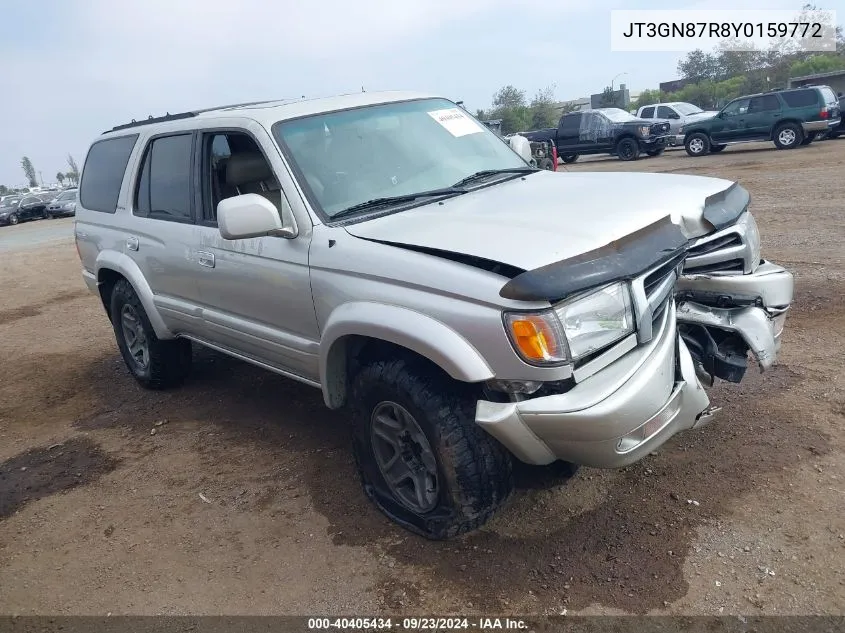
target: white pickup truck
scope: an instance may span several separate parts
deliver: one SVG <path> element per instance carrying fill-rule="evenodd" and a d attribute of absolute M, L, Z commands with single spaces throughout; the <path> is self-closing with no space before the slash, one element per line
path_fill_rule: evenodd
<path fill-rule="evenodd" d="M 681 102 L 672 102 L 647 105 L 639 108 L 636 115 L 640 119 L 656 119 L 667 120 L 670 124 L 670 145 L 683 145 L 683 137 L 678 133 L 681 127 L 696 121 L 712 117 L 719 111 L 705 111 L 691 103 Z"/>

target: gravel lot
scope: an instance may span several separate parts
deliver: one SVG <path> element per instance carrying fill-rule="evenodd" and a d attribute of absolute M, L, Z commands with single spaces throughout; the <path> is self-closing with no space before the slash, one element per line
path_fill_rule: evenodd
<path fill-rule="evenodd" d="M 483 530 L 449 543 L 428 543 L 390 524 L 363 498 L 348 449 L 345 414 L 324 410 L 320 392 L 213 353 L 197 350 L 194 378 L 182 389 L 164 394 L 142 391 L 125 370 L 100 303 L 84 289 L 68 219 L 0 229 L 0 612 L 20 614 L 443 614 L 568 613 L 781 614 L 845 614 L 845 391 L 843 385 L 845 338 L 845 139 L 779 152 L 769 144 L 732 147 L 721 154 L 693 160 L 680 151 L 630 164 L 604 158 L 579 161 L 566 170 L 655 171 L 720 176 L 738 181 L 751 191 L 767 257 L 792 269 L 796 276 L 796 302 L 789 318 L 779 365 L 761 376 L 751 369 L 742 385 L 717 385 L 710 400 L 725 407 L 718 423 L 675 437 L 655 455 L 623 471 L 584 470 L 564 485 L 526 474 L 509 505 Z"/>

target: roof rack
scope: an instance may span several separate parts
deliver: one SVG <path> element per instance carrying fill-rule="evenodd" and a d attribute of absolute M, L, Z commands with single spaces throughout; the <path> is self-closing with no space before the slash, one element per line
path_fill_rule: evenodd
<path fill-rule="evenodd" d="M 157 123 L 178 120 L 195 117 L 199 114 L 218 110 L 235 109 L 233 108 L 244 107 L 266 103 L 270 103 L 277 100 L 266 100 L 262 101 L 258 101 L 239 103 L 213 107 L 173 114 L 167 113 L 163 116 L 155 117 L 151 115 L 146 119 L 138 120 L 133 119 L 131 122 L 119 125 L 107 130 L 104 134 L 125 129 Z"/>

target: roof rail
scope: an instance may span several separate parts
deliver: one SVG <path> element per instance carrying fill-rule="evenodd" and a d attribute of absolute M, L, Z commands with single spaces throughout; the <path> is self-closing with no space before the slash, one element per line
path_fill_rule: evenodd
<path fill-rule="evenodd" d="M 104 134 L 125 129 L 151 124 L 164 122 L 184 119 L 194 117 L 201 113 L 209 112 L 219 110 L 231 109 L 267 103 L 271 103 L 279 100 L 265 100 L 263 101 L 258 101 L 239 103 L 213 107 L 173 114 L 167 113 L 163 116 L 155 117 L 151 115 L 146 119 L 138 120 L 133 119 L 131 122 L 116 126 L 111 129 L 104 132 Z"/>
<path fill-rule="evenodd" d="M 168 113 L 164 116 L 154 117 L 151 115 L 146 119 L 138 121 L 134 119 L 128 123 L 116 126 L 103 133 L 107 133 L 121 130 L 150 124 L 181 119 L 190 118 L 196 116 L 197 112 L 185 112 L 173 114 Z"/>

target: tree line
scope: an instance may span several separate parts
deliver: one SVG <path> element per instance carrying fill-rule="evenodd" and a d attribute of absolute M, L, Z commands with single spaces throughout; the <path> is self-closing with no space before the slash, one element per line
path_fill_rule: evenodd
<path fill-rule="evenodd" d="M 739 96 L 785 87 L 790 78 L 840 70 L 845 70 L 845 37 L 841 26 L 835 26 L 836 51 L 823 53 L 802 50 L 797 43 L 788 41 L 757 50 L 727 50 L 737 47 L 738 41 L 726 43 L 712 52 L 697 50 L 688 53 L 677 65 L 678 73 L 685 84 L 679 91 L 663 92 L 658 89 L 646 89 L 628 106 L 631 111 L 652 103 L 677 101 L 690 102 L 704 109 L 714 109 Z M 482 120 L 501 120 L 501 132 L 505 134 L 549 127 L 556 127 L 561 115 L 578 108 L 574 102 L 557 103 L 554 97 L 555 85 L 538 90 L 529 101 L 525 91 L 509 84 L 499 89 L 493 96 L 490 109 L 476 109 L 476 117 Z M 821 22 L 831 25 L 830 15 L 811 4 L 805 4 L 796 18 L 798 22 Z M 625 107 L 617 101 L 620 93 L 607 86 L 601 92 L 601 107 Z"/>
<path fill-rule="evenodd" d="M 69 169 L 65 172 L 58 171 L 54 177 L 58 183 L 63 186 L 66 180 L 72 185 L 78 185 L 79 181 L 79 172 L 77 164 L 73 156 L 69 153 L 66 160 Z M 38 173 L 31 159 L 27 156 L 23 156 L 20 162 L 27 183 L 29 187 L 36 187 L 44 183 L 39 183 Z M 0 184 L 0 195 L 4 195 L 12 193 L 16 193 L 20 190 Z"/>

